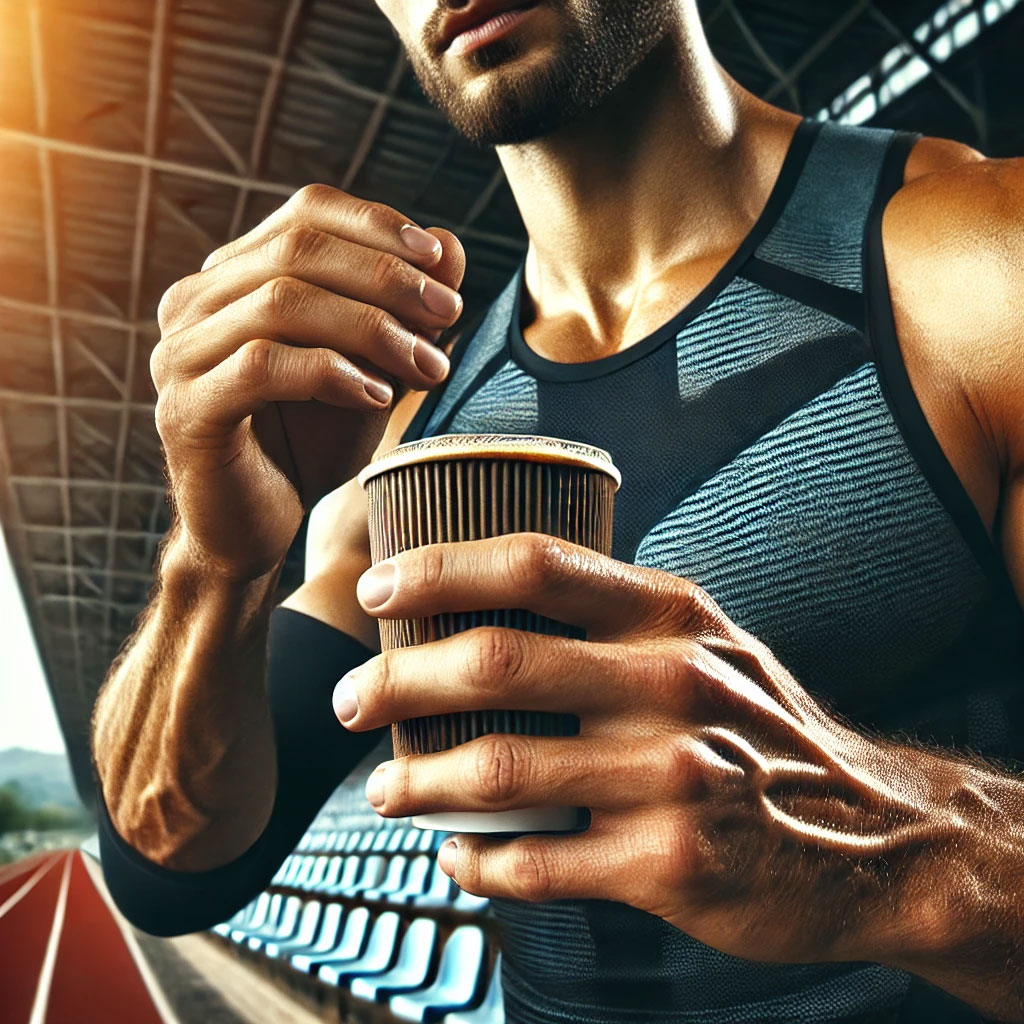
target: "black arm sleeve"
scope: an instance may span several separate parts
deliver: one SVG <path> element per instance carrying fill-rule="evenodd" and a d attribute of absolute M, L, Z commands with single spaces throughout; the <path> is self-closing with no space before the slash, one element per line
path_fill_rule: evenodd
<path fill-rule="evenodd" d="M 348 732 L 334 717 L 331 698 L 336 681 L 348 670 L 376 653 L 349 636 L 303 613 L 279 606 L 271 615 L 267 684 L 277 746 L 278 789 L 269 824 L 256 842 L 233 862 L 199 873 L 173 871 L 149 861 L 116 832 L 100 793 L 97 799 L 100 853 L 106 883 L 117 906 L 132 924 L 153 935 L 170 936 L 205 929 L 232 916 L 265 888 L 334 789 L 381 740 L 388 727 L 362 732 Z"/>

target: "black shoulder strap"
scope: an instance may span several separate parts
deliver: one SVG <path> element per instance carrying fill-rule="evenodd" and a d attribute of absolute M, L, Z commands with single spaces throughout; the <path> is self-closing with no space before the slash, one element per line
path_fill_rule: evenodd
<path fill-rule="evenodd" d="M 887 204 L 903 184 L 906 163 L 912 149 L 921 136 L 915 133 L 895 132 L 891 140 L 866 228 L 864 251 L 865 296 L 869 341 L 875 358 L 881 389 L 896 423 L 909 449 L 932 488 L 954 521 L 987 577 L 1001 598 L 1020 610 L 1015 591 L 1001 556 L 975 506 L 934 435 L 912 388 L 902 357 L 897 336 L 882 242 L 882 219 Z"/>

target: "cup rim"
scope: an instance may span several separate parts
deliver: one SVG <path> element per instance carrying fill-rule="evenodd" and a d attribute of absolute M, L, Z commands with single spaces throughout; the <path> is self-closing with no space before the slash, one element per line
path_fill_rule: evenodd
<path fill-rule="evenodd" d="M 617 491 L 621 483 L 621 475 L 606 450 L 583 443 L 544 435 L 522 434 L 445 434 L 418 439 L 401 444 L 384 452 L 360 471 L 356 479 L 364 489 L 369 480 L 383 473 L 414 463 L 470 458 L 504 458 L 528 461 L 550 462 L 583 467 L 603 472 L 612 478 Z"/>

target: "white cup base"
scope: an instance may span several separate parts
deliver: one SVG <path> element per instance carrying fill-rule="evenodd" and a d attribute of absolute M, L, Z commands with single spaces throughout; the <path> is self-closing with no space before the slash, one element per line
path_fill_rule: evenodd
<path fill-rule="evenodd" d="M 412 825 L 421 829 L 473 833 L 510 832 L 574 831 L 579 825 L 577 808 L 571 807 L 534 807 L 492 812 L 437 812 L 412 816 L 411 821 Z"/>

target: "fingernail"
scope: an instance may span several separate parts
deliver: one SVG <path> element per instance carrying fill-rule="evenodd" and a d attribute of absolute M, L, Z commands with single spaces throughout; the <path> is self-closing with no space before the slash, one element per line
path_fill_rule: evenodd
<path fill-rule="evenodd" d="M 385 603 L 391 596 L 395 588 L 396 566 L 392 562 L 384 561 L 368 569 L 360 578 L 357 584 L 357 597 L 360 603 L 367 609 L 374 609 Z"/>
<path fill-rule="evenodd" d="M 418 369 L 426 376 L 434 380 L 442 380 L 448 372 L 449 361 L 446 355 L 439 349 L 428 341 L 417 338 L 414 342 L 413 349 L 413 359 Z"/>
<path fill-rule="evenodd" d="M 438 860 L 443 871 L 450 875 L 454 875 L 457 867 L 458 849 L 457 841 L 453 838 L 449 838 L 440 848 L 438 854 Z"/>
<path fill-rule="evenodd" d="M 385 791 L 384 780 L 384 770 L 379 766 L 368 778 L 365 789 L 365 794 L 368 801 L 375 807 L 381 806 L 384 802 L 384 795 Z"/>
<path fill-rule="evenodd" d="M 364 389 L 371 398 L 378 402 L 386 404 L 390 403 L 393 396 L 393 390 L 387 385 L 370 378 L 364 378 L 363 383 Z"/>
<path fill-rule="evenodd" d="M 440 240 L 421 228 L 411 224 L 404 224 L 400 229 L 400 234 L 407 247 L 418 256 L 440 255 L 442 246 Z"/>
<path fill-rule="evenodd" d="M 355 717 L 358 711 L 358 705 L 353 678 L 356 670 L 350 670 L 337 684 L 333 693 L 333 706 L 336 715 L 342 723 L 346 723 Z"/>
<path fill-rule="evenodd" d="M 458 293 L 450 289 L 429 277 L 425 276 L 421 281 L 420 290 L 421 300 L 428 310 L 438 315 L 449 319 L 455 317 L 462 305 L 462 300 Z"/>

